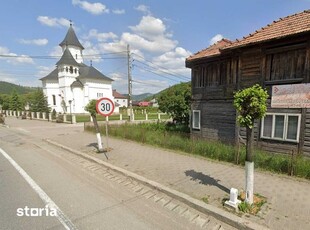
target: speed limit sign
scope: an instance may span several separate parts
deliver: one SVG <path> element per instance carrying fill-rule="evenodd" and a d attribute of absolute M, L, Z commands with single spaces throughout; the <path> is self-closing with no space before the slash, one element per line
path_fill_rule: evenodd
<path fill-rule="evenodd" d="M 101 98 L 97 100 L 96 105 L 96 109 L 99 114 L 103 116 L 110 116 L 114 111 L 114 104 L 112 100 L 108 98 Z"/>

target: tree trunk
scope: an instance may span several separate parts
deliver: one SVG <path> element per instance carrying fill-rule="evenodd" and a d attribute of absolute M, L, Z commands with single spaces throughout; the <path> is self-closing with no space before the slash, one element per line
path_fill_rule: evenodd
<path fill-rule="evenodd" d="M 246 142 L 246 160 L 245 164 L 246 180 L 245 191 L 246 189 L 246 197 L 245 201 L 250 204 L 254 203 L 253 202 L 253 194 L 254 188 L 253 190 L 254 184 L 254 170 L 253 151 L 253 129 L 246 127 L 246 133 L 247 137 Z"/>
<path fill-rule="evenodd" d="M 91 115 L 93 120 L 94 125 L 96 132 L 97 141 L 98 145 L 98 150 L 99 152 L 103 152 L 103 149 L 101 137 L 99 126 L 96 118 L 96 115 Z"/>

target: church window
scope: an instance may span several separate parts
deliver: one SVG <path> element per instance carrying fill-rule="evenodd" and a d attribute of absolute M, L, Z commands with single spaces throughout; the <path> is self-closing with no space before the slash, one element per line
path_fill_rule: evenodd
<path fill-rule="evenodd" d="M 74 67 L 70 66 L 70 71 L 71 75 L 73 72 L 73 68 Z"/>
<path fill-rule="evenodd" d="M 56 105 L 56 96 L 54 95 L 52 95 L 53 105 Z"/>
<path fill-rule="evenodd" d="M 68 67 L 66 67 L 66 72 L 68 72 Z"/>
<path fill-rule="evenodd" d="M 75 68 L 75 75 L 77 72 L 77 68 Z"/>

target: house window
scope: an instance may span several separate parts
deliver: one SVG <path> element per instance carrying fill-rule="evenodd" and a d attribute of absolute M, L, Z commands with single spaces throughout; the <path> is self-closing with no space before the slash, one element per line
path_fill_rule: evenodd
<path fill-rule="evenodd" d="M 300 78 L 304 78 L 307 74 L 306 61 L 306 48 L 300 48 L 302 49 L 288 50 L 284 51 L 275 53 L 271 53 L 266 56 L 267 60 L 266 67 L 267 67 L 266 76 L 266 81 L 285 80 Z"/>
<path fill-rule="evenodd" d="M 70 66 L 70 72 L 72 75 L 73 71 L 73 66 Z"/>
<path fill-rule="evenodd" d="M 103 93 L 97 93 L 97 98 L 102 98 L 103 97 Z"/>
<path fill-rule="evenodd" d="M 53 105 L 56 105 L 56 97 L 57 96 L 53 95 L 52 96 Z"/>
<path fill-rule="evenodd" d="M 200 110 L 193 110 L 192 123 L 192 127 L 193 129 L 197 129 L 200 130 Z"/>
<path fill-rule="evenodd" d="M 214 86 L 236 84 L 234 76 L 235 75 L 237 70 L 234 70 L 232 61 L 230 60 L 223 60 L 225 61 L 208 63 L 198 67 L 194 68 L 192 72 L 193 77 L 194 87 L 199 88 Z"/>
<path fill-rule="evenodd" d="M 262 119 L 261 132 L 261 138 L 279 140 L 284 141 L 299 142 L 299 138 L 300 126 L 301 115 L 299 114 L 266 113 L 268 114 Z"/>

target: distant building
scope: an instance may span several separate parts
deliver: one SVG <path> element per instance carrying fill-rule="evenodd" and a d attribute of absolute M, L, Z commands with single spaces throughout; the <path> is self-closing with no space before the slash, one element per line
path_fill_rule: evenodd
<path fill-rule="evenodd" d="M 141 107 L 146 107 L 150 105 L 150 103 L 146 101 L 142 101 L 137 104 Z"/>
<path fill-rule="evenodd" d="M 98 99 L 104 97 L 110 98 L 112 101 L 114 100 L 112 92 L 112 80 L 103 74 L 91 65 L 89 66 L 83 63 L 83 54 L 82 52 L 84 48 L 79 41 L 73 29 L 72 24 L 71 24 L 63 41 L 59 44 L 62 49 L 63 54 L 59 61 L 56 64 L 56 68 L 49 74 L 41 79 L 44 93 L 47 97 L 48 103 L 51 108 L 57 112 L 66 113 L 85 113 L 85 106 L 93 99 Z"/>
<path fill-rule="evenodd" d="M 119 107 L 127 107 L 128 105 L 128 98 L 125 96 L 121 94 L 114 89 L 113 92 L 114 102 L 116 106 L 118 104 Z"/>

